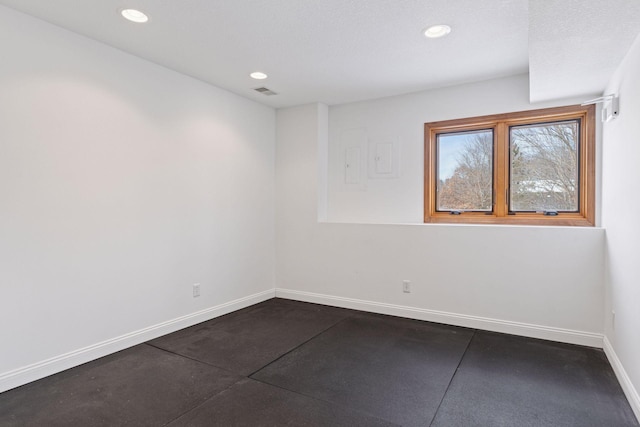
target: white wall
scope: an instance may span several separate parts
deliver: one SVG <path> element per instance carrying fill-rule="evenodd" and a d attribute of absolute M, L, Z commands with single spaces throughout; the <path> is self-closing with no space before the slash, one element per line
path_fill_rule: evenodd
<path fill-rule="evenodd" d="M 268 108 L 0 6 L 0 391 L 16 385 L 29 376 L 29 367 L 62 358 L 74 352 L 222 304 L 274 289 L 274 246 L 275 110 Z M 191 285 L 200 282 L 202 297 L 192 298 Z M 63 367 L 62 363 L 37 372 L 30 379 Z M 150 336 L 136 335 L 121 346 L 125 347 Z M 204 320 L 201 315 L 185 322 Z"/>
<path fill-rule="evenodd" d="M 602 346 L 603 320 L 603 229 L 597 228 L 396 224 L 317 223 L 317 193 L 323 189 L 318 177 L 318 146 L 325 144 L 317 130 L 327 125 L 321 104 L 278 110 L 277 167 L 277 255 L 276 282 L 280 296 L 526 335 L 598 346 Z M 329 108 L 329 193 L 328 217 L 329 221 L 419 223 L 422 213 L 422 170 L 423 124 L 428 121 L 537 108 L 527 103 L 528 90 L 525 76 L 511 78 Z M 402 141 L 403 167 L 401 178 L 394 180 L 368 180 L 365 190 L 337 188 L 336 176 L 343 174 L 339 155 L 342 129 L 364 129 L 373 138 L 398 137 Z M 402 280 L 412 280 L 412 293 L 406 294 L 401 291 Z"/>
<path fill-rule="evenodd" d="M 605 93 L 617 93 L 620 97 L 620 117 L 604 125 L 603 148 L 603 225 L 606 229 L 606 307 L 605 312 L 608 353 L 619 375 L 636 414 L 640 419 L 640 398 L 638 394 L 640 387 L 640 323 L 640 224 L 638 217 L 640 202 L 637 196 L 640 183 L 640 92 L 640 41 L 639 37 L 610 82 Z M 615 322 L 611 312 L 615 310 Z"/>

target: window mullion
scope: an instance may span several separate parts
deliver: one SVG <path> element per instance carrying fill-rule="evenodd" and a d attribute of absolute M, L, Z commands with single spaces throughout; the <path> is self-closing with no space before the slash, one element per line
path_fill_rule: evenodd
<path fill-rule="evenodd" d="M 497 217 L 505 217 L 508 213 L 507 201 L 508 165 L 508 128 L 504 122 L 500 122 L 496 124 L 495 133 L 495 154 L 494 173 L 495 203 L 494 212 Z"/>

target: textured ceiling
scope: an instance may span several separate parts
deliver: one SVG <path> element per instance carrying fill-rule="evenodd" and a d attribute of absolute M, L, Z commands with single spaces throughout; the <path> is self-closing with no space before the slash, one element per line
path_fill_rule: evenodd
<path fill-rule="evenodd" d="M 604 1 L 584 0 L 571 0 L 537 1 L 530 1 L 529 52 L 531 101 L 535 102 L 590 93 L 601 93 L 640 31 L 640 0 L 608 0 Z"/>
<path fill-rule="evenodd" d="M 632 39 L 634 15 L 628 20 L 625 42 L 619 45 L 606 37 L 584 37 L 583 22 L 597 21 L 610 3 L 624 19 L 627 14 L 623 7 L 640 4 L 640 0 L 577 1 L 563 0 L 341 0 L 0 0 L 2 4 L 246 97 L 277 108 L 319 101 L 331 105 L 406 93 L 432 88 L 528 72 L 531 65 L 533 99 L 546 99 L 549 92 L 573 94 L 596 93 L 603 89 L 602 76 L 611 73 L 609 60 L 599 62 L 597 54 L 589 66 L 589 73 L 605 68 L 595 83 L 584 86 L 557 63 L 567 60 L 568 43 L 574 41 L 572 32 L 580 32 L 574 43 L 589 51 L 594 40 L 600 40 L 599 51 L 609 52 L 610 45 L 616 45 L 616 59 L 627 51 Z M 126 7 L 138 8 L 149 14 L 152 21 L 143 25 L 130 23 L 121 18 L 118 11 Z M 447 22 L 454 31 L 443 39 L 426 39 L 421 32 L 426 26 Z M 269 79 L 262 81 L 251 80 L 247 74 L 257 70 L 269 73 Z M 253 88 L 265 86 L 279 94 L 269 97 L 256 93 Z M 607 23 L 614 34 L 619 27 L 617 23 Z M 552 23 L 560 24 L 566 31 L 557 31 Z M 575 64 L 587 59 L 579 56 Z M 529 15 L 530 1 L 534 14 Z"/>

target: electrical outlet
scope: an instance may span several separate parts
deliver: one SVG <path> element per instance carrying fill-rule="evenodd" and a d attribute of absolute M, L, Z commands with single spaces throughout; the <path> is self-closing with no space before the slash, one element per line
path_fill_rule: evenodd
<path fill-rule="evenodd" d="M 193 297 L 199 297 L 200 295 L 200 284 L 198 283 L 194 284 L 193 285 Z"/>
<path fill-rule="evenodd" d="M 402 288 L 404 293 L 410 293 L 411 291 L 411 282 L 408 280 L 403 280 L 402 285 L 403 283 L 403 288 Z"/>

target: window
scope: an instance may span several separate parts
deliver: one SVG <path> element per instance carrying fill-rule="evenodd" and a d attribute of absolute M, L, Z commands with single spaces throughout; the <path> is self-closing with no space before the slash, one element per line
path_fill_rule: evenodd
<path fill-rule="evenodd" d="M 595 106 L 574 106 L 430 123 L 425 124 L 425 222 L 476 223 L 594 226 L 595 204 Z"/>

